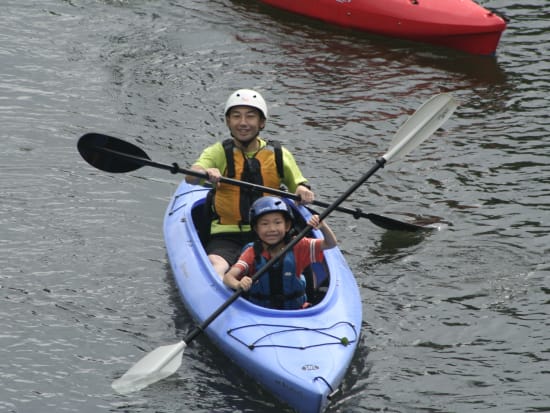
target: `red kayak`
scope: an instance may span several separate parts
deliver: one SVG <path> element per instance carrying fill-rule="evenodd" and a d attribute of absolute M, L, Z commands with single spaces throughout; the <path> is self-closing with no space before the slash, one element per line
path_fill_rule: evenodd
<path fill-rule="evenodd" d="M 333 24 L 383 35 L 438 45 L 460 50 L 468 53 L 480 55 L 494 55 L 501 35 L 506 26 L 505 20 L 470 0 L 299 0 L 261 0 L 262 2 L 281 9 L 318 19 Z"/>

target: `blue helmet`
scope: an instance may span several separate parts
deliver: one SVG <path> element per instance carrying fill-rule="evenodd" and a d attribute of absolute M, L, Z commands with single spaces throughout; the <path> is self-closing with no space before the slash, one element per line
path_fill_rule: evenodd
<path fill-rule="evenodd" d="M 265 196 L 256 200 L 252 205 L 249 212 L 249 222 L 252 227 L 254 227 L 259 217 L 265 214 L 273 212 L 282 212 L 285 216 L 285 217 L 291 221 L 294 219 L 293 215 L 290 209 L 284 200 L 278 197 L 272 196 Z"/>

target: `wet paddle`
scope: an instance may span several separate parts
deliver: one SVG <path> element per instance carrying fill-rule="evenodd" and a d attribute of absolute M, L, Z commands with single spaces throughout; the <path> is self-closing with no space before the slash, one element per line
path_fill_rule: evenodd
<path fill-rule="evenodd" d="M 205 179 L 209 178 L 206 174 L 190 169 L 182 169 L 175 163 L 171 165 L 163 164 L 152 161 L 148 155 L 139 147 L 115 137 L 97 133 L 88 133 L 79 138 L 78 149 L 81 155 L 89 164 L 103 171 L 115 173 L 134 171 L 144 166 L 150 166 L 170 171 L 174 173 L 181 173 Z M 353 215 L 356 219 L 361 218 L 366 218 L 376 225 L 389 230 L 416 231 L 430 229 L 432 228 L 405 222 L 373 213 L 366 213 L 359 209 L 353 209 L 340 206 L 335 210 Z M 226 177 L 222 177 L 220 181 L 229 184 L 261 192 L 288 198 L 299 201 L 299 196 L 288 192 Z M 312 204 L 326 209 L 330 204 L 316 200 Z"/>
<path fill-rule="evenodd" d="M 387 163 L 400 158 L 404 156 L 432 134 L 448 119 L 457 107 L 456 101 L 448 94 L 441 94 L 435 96 L 418 109 L 397 133 L 387 153 L 376 160 L 375 165 L 359 179 L 344 193 L 319 215 L 321 220 L 325 218 L 370 177 Z M 220 314 L 242 295 L 243 290 L 237 290 L 209 317 L 196 327 L 179 343 L 158 347 L 140 360 L 123 375 L 112 383 L 113 390 L 124 394 L 139 390 L 149 385 L 169 376 L 177 371 L 181 364 L 184 350 L 189 343 L 205 330 Z M 257 272 L 251 277 L 255 281 L 267 271 L 288 251 L 312 229 L 307 225 L 282 251 L 271 259 Z M 414 127 L 408 127 L 410 119 L 414 120 Z"/>
<path fill-rule="evenodd" d="M 128 172 L 136 170 L 144 166 L 150 166 L 171 171 L 173 173 L 181 173 L 205 179 L 209 178 L 205 173 L 181 168 L 175 163 L 171 165 L 163 164 L 152 161 L 148 155 L 140 148 L 130 143 L 114 137 L 97 133 L 87 133 L 80 138 L 77 146 L 82 157 L 91 165 L 101 170 L 114 173 Z M 372 213 L 366 213 L 359 209 L 354 209 L 338 206 L 335 210 L 353 215 L 356 219 L 361 218 L 366 218 L 379 227 L 390 230 L 413 231 L 426 230 L 431 228 L 401 221 L 388 217 Z M 291 193 L 222 176 L 221 182 L 261 192 L 288 198 L 299 201 L 299 197 Z M 422 119 L 416 115 L 408 119 L 409 129 L 416 127 Z M 326 209 L 330 204 L 315 200 L 312 204 Z"/>

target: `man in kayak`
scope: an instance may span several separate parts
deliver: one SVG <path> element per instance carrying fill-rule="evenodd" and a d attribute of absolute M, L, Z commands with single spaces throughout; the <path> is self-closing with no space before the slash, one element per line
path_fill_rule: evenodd
<path fill-rule="evenodd" d="M 258 135 L 264 129 L 268 115 L 267 106 L 263 98 L 258 92 L 247 89 L 241 89 L 232 93 L 227 100 L 224 111 L 225 121 L 232 138 L 217 143 L 206 148 L 190 168 L 208 175 L 208 181 L 215 185 L 208 198 L 207 206 L 211 222 L 208 239 L 205 248 L 209 258 L 215 270 L 221 277 L 237 259 L 244 245 L 254 239 L 248 221 L 248 211 L 253 202 L 260 197 L 262 193 L 226 183 L 219 182 L 222 176 L 278 189 L 284 184 L 289 191 L 300 197 L 302 203 L 311 203 L 314 199 L 314 195 L 290 152 L 275 141 L 268 142 Z M 187 175 L 186 179 L 188 183 L 197 184 L 201 179 Z"/>
<path fill-rule="evenodd" d="M 233 289 L 241 289 L 247 292 L 245 296 L 254 303 L 266 307 L 280 309 L 297 309 L 309 307 L 306 292 L 306 280 L 303 274 L 304 270 L 313 262 L 321 262 L 323 258 L 323 250 L 332 248 L 337 245 L 337 240 L 334 234 L 327 224 L 319 221 L 319 215 L 313 215 L 307 223 L 322 232 L 324 239 L 318 239 L 304 237 L 289 251 L 256 281 L 252 283 L 251 276 L 261 269 L 270 259 L 284 249 L 290 240 L 290 231 L 293 226 L 294 217 L 287 204 L 280 197 L 266 196 L 255 201 L 250 210 L 250 224 L 258 239 L 247 246 L 237 261 L 224 276 L 223 280 L 226 285 Z"/>

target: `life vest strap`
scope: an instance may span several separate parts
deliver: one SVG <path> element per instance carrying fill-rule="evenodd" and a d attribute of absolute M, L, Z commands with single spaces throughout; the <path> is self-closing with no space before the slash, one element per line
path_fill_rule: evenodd
<path fill-rule="evenodd" d="M 224 150 L 226 159 L 227 167 L 227 177 L 231 178 L 235 178 L 235 174 L 234 151 L 235 145 L 233 139 L 225 139 L 222 143 Z M 284 177 L 284 168 L 283 161 L 282 146 L 280 142 L 276 140 L 272 140 L 267 143 L 267 146 L 272 146 L 275 157 L 277 172 L 282 181 Z"/>

